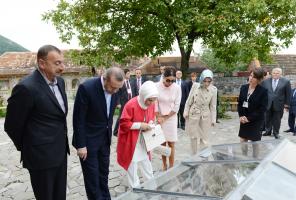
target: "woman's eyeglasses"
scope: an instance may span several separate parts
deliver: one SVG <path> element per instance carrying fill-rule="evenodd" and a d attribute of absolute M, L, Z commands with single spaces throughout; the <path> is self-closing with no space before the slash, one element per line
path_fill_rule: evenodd
<path fill-rule="evenodd" d="M 203 80 L 203 82 L 207 82 L 211 83 L 213 81 L 209 80 Z"/>
<path fill-rule="evenodd" d="M 166 79 L 165 82 L 169 83 L 173 83 L 177 81 L 175 80 Z"/>

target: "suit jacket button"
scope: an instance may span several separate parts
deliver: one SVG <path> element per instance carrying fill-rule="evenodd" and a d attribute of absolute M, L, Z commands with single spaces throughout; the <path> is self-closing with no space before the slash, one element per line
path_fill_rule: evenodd
<path fill-rule="evenodd" d="M 108 125 L 106 128 L 108 129 Z"/>

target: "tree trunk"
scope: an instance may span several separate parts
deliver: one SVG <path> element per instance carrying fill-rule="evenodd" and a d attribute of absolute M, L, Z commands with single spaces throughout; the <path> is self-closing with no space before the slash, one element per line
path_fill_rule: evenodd
<path fill-rule="evenodd" d="M 189 62 L 191 51 L 190 52 L 186 51 L 188 52 L 183 51 L 183 54 L 181 51 L 181 70 L 183 74 L 183 78 L 186 79 L 189 67 Z"/>
<path fill-rule="evenodd" d="M 181 38 L 177 33 L 176 36 L 178 43 L 181 54 L 181 70 L 183 74 L 182 78 L 186 80 L 189 67 L 189 61 L 193 46 L 193 45 L 196 35 L 194 31 L 193 31 L 189 33 L 187 39 L 186 38 L 187 42 L 186 40 L 187 45 L 184 47 L 181 42 L 182 39 Z"/>

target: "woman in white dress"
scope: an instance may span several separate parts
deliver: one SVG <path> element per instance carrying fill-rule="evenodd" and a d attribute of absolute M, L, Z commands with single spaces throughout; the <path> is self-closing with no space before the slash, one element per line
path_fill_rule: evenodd
<path fill-rule="evenodd" d="M 185 128 L 186 133 L 190 136 L 191 145 L 192 153 L 196 154 L 198 150 L 204 147 L 208 144 L 208 136 L 212 126 L 216 123 L 216 114 L 217 92 L 217 88 L 211 84 L 213 77 L 213 72 L 207 69 L 202 72 L 200 79 L 200 83 L 193 83 L 189 96 L 186 102 L 183 115 L 186 121 Z"/>
<path fill-rule="evenodd" d="M 159 93 L 159 97 L 156 106 L 157 113 L 156 114 L 158 121 L 161 125 L 167 142 L 163 144 L 164 146 L 168 145 L 171 149 L 171 154 L 169 157 L 169 168 L 173 167 L 174 163 L 175 145 L 176 140 L 177 142 L 177 114 L 179 109 L 181 98 L 181 88 L 175 83 L 176 77 L 176 69 L 173 67 L 165 67 L 162 80 L 156 84 Z M 163 166 L 163 170 L 167 170 L 167 157 L 162 155 Z"/>

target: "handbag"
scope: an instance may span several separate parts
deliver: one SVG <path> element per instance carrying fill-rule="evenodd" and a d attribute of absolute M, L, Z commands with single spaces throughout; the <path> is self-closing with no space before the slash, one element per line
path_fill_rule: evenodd
<path fill-rule="evenodd" d="M 163 133 L 161 126 L 158 124 L 157 124 L 150 130 L 146 131 L 142 133 L 145 143 L 145 144 L 147 151 L 150 151 L 159 146 L 163 143 L 167 141 L 166 140 Z"/>
<path fill-rule="evenodd" d="M 163 146 L 161 145 L 153 149 L 153 152 L 157 154 L 159 154 L 163 156 L 169 157 L 171 154 L 171 148 L 167 146 Z"/>

